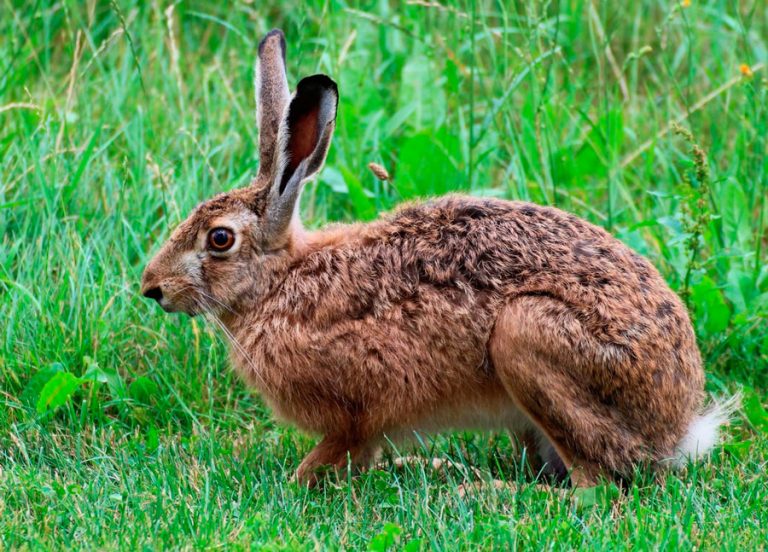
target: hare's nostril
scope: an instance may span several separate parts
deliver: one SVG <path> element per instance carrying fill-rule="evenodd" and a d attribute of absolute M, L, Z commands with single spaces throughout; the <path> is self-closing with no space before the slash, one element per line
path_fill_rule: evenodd
<path fill-rule="evenodd" d="M 162 291 L 160 287 L 153 287 L 144 291 L 143 294 L 146 298 L 153 299 L 159 302 L 163 297 Z"/>

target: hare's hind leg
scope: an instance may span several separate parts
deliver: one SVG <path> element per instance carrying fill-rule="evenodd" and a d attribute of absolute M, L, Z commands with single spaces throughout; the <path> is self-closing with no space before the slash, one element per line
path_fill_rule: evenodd
<path fill-rule="evenodd" d="M 606 469 L 608 473 L 623 470 L 640 454 L 642 440 L 623 423 L 616 405 L 607 404 L 600 396 L 600 376 L 605 377 L 609 370 L 591 363 L 588 351 L 599 351 L 600 344 L 587 332 L 566 305 L 555 299 L 539 296 L 523 296 L 514 299 L 502 309 L 490 339 L 489 352 L 499 378 L 516 403 L 544 433 L 571 474 L 571 482 L 577 486 L 593 486 Z"/>

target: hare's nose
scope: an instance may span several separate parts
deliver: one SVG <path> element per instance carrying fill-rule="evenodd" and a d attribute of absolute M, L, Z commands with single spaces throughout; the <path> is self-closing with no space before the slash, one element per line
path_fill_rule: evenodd
<path fill-rule="evenodd" d="M 159 302 L 163 299 L 163 295 L 162 291 L 160 287 L 153 287 L 143 291 L 143 296 L 150 299 L 153 299 Z"/>

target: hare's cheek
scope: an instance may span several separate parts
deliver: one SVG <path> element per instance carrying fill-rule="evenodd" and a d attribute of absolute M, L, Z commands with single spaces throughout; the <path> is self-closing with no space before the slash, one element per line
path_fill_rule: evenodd
<path fill-rule="evenodd" d="M 218 267 L 208 280 L 210 284 L 211 292 L 221 300 L 230 304 L 236 302 L 243 294 L 248 292 L 253 286 L 254 279 L 251 273 L 251 268 L 247 262 L 243 259 L 233 259 L 224 266 Z"/>
<path fill-rule="evenodd" d="M 220 298 L 224 298 L 235 288 L 239 285 L 241 279 L 238 263 L 232 259 L 211 259 L 206 264 L 204 268 L 204 280 L 209 288 L 210 292 Z"/>
<path fill-rule="evenodd" d="M 196 285 L 200 285 L 202 281 L 202 260 L 200 255 L 197 252 L 192 251 L 185 253 L 179 257 L 177 270 L 182 276 Z"/>

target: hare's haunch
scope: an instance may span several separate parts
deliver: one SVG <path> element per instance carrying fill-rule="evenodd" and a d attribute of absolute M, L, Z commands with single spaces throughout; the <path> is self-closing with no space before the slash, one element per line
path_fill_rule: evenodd
<path fill-rule="evenodd" d="M 560 210 L 524 203 L 456 196 L 407 205 L 373 223 L 337 226 L 306 233 L 297 215 L 302 184 L 322 168 L 334 129 L 338 99 L 336 83 L 323 74 L 302 79 L 291 97 L 286 80 L 284 35 L 276 29 L 260 42 L 256 82 L 261 166 L 251 186 L 222 194 L 199 205 L 179 227 L 145 269 L 142 294 L 157 300 L 165 310 L 208 314 L 229 337 L 235 367 L 260 392 L 277 416 L 323 438 L 297 469 L 301 481 L 312 482 L 320 466 L 368 466 L 386 439 L 408 438 L 413 432 L 453 429 L 509 429 L 537 451 L 550 468 L 561 473 L 571 470 L 574 483 L 589 484 L 599 475 L 627 475 L 638 462 L 661 466 L 703 454 L 716 443 L 718 427 L 728 413 L 721 406 L 702 413 L 704 373 L 687 311 L 651 264 L 600 228 Z"/>

